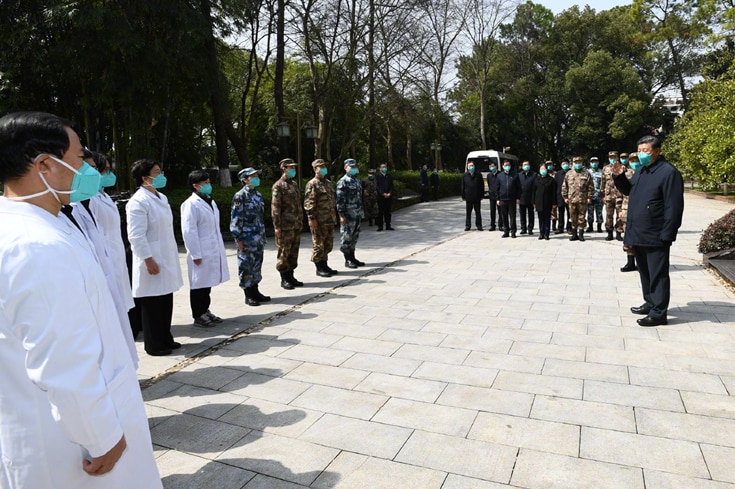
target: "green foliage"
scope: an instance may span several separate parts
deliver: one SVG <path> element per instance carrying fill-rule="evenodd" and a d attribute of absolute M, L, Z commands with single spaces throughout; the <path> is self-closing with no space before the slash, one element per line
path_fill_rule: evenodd
<path fill-rule="evenodd" d="M 699 84 L 693 92 L 689 109 L 677 123 L 674 134 L 665 142 L 663 149 L 686 176 L 696 178 L 703 188 L 712 188 L 722 182 L 734 183 L 735 162 L 735 99 L 732 95 L 735 91 L 735 77 L 724 77 L 718 80 L 706 80 Z"/>
<path fill-rule="evenodd" d="M 708 253 L 722 251 L 735 248 L 735 208 L 724 216 L 709 225 L 702 235 L 697 250 L 701 253 Z"/>

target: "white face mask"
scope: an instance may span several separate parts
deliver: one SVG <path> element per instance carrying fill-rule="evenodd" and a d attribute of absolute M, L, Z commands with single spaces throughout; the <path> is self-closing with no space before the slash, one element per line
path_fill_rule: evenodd
<path fill-rule="evenodd" d="M 10 197 L 9 200 L 19 201 L 26 200 L 41 196 L 50 193 L 52 194 L 59 204 L 62 204 L 58 194 L 63 194 L 68 195 L 72 194 L 76 191 L 74 190 L 63 191 L 52 188 L 48 183 L 43 174 L 39 172 L 38 174 L 45 186 L 46 190 L 34 194 L 16 197 Z M 43 153 L 38 155 L 34 158 L 34 163 L 44 154 L 48 156 L 56 162 L 66 167 L 77 175 L 80 175 L 80 172 L 64 161 L 50 154 Z"/>

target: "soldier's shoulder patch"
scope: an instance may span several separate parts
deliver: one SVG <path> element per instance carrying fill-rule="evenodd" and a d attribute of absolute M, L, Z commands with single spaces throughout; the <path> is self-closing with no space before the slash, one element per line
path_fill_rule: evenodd
<path fill-rule="evenodd" d="M 236 195 L 233 199 L 233 206 L 239 206 L 242 204 L 242 200 L 240 196 L 238 195 Z"/>

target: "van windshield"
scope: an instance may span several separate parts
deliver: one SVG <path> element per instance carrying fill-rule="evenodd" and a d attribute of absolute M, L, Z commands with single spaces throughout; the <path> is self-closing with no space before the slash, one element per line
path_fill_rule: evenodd
<path fill-rule="evenodd" d="M 499 167 L 499 162 L 497 157 L 483 156 L 484 157 L 468 158 L 467 163 L 471 162 L 475 164 L 476 171 L 481 171 L 479 172 L 485 173 L 489 172 L 489 167 L 491 162 L 497 166 L 495 167 Z"/>

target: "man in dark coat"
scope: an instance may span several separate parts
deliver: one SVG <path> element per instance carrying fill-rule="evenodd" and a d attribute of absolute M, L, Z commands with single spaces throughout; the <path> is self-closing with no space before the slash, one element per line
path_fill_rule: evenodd
<path fill-rule="evenodd" d="M 681 224 L 684 205 L 683 179 L 679 171 L 660 154 L 661 140 L 656 136 L 645 136 L 638 141 L 638 158 L 642 166 L 629 181 L 625 174 L 625 168 L 617 161 L 612 170 L 616 187 L 624 195 L 629 195 L 629 200 L 624 243 L 633 247 L 641 281 L 642 292 L 645 301 L 640 307 L 631 307 L 631 312 L 646 316 L 637 321 L 640 326 L 655 326 L 667 324 L 667 310 L 670 298 L 670 281 L 669 272 L 670 246 L 676 239 L 678 229 Z"/>
<path fill-rule="evenodd" d="M 384 221 L 386 230 L 395 230 L 391 225 L 392 213 L 392 204 L 393 178 L 388 172 L 387 163 L 380 164 L 378 173 L 375 178 L 375 183 L 377 191 L 378 215 L 376 221 L 377 227 L 377 231 L 382 231 Z"/>
<path fill-rule="evenodd" d="M 471 227 L 471 215 L 473 208 L 475 213 L 475 222 L 477 230 L 483 231 L 480 206 L 484 193 L 484 180 L 480 172 L 476 170 L 475 165 L 472 161 L 467 164 L 467 169 L 462 178 L 461 183 L 461 197 L 466 203 L 466 214 L 465 231 L 469 231 Z"/>
<path fill-rule="evenodd" d="M 554 230 L 556 234 L 560 234 L 566 230 L 571 235 L 571 226 L 569 222 L 565 217 L 565 211 L 568 211 L 568 207 L 562 195 L 562 187 L 566 174 L 570 168 L 569 161 L 565 159 L 561 163 L 561 168 L 556 172 L 554 177 L 556 182 L 557 198 L 557 207 L 558 217 L 557 228 Z"/>
<path fill-rule="evenodd" d="M 491 162 L 489 166 L 489 171 L 487 175 L 487 185 L 489 197 L 491 223 L 489 231 L 496 231 L 496 217 L 499 213 L 499 207 L 497 203 L 497 196 L 496 192 L 498 171 L 496 162 Z M 502 225 L 500 227 L 502 230 Z"/>
<path fill-rule="evenodd" d="M 520 193 L 520 187 L 517 174 L 513 170 L 510 162 L 506 160 L 503 163 L 503 172 L 498 175 L 496 183 L 497 205 L 499 205 L 501 221 L 504 233 L 502 237 L 505 238 L 509 236 L 516 237 L 516 207 Z"/>
<path fill-rule="evenodd" d="M 534 186 L 536 177 L 536 173 L 530 169 L 530 161 L 524 161 L 522 165 L 522 170 L 518 176 L 520 188 L 519 206 L 521 229 L 521 234 L 533 235 L 534 219 Z"/>

